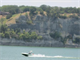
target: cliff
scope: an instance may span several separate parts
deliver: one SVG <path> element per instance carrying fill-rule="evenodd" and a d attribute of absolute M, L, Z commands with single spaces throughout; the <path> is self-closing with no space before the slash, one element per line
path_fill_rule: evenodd
<path fill-rule="evenodd" d="M 35 31 L 39 34 L 43 34 L 42 35 L 51 33 L 52 32 L 57 31 L 61 33 L 63 37 L 69 35 L 69 34 L 73 35 L 75 35 L 73 34 L 80 35 L 80 31 L 79 33 L 80 29 L 80 19 L 72 18 L 63 19 L 59 18 L 56 19 L 47 17 L 47 16 L 36 15 L 32 21 L 32 24 L 29 24 L 26 22 L 30 20 L 26 17 L 27 16 L 21 15 L 20 17 L 15 20 L 19 22 L 15 24 L 12 24 L 8 27 L 15 29 L 16 28 L 20 28 L 21 30 L 25 29 L 27 31 Z"/>
<path fill-rule="evenodd" d="M 38 33 L 37 34 L 42 36 L 44 38 L 41 40 L 34 40 L 34 39 L 30 42 L 20 41 L 22 40 L 8 39 L 2 39 L 1 37 L 0 42 L 0 44 L 3 45 L 19 45 L 34 46 L 43 46 L 58 47 L 80 47 L 80 44 L 76 44 L 72 42 L 76 37 L 74 36 L 76 35 L 80 36 L 80 17 L 79 19 L 73 18 L 68 18 L 64 19 L 60 18 L 56 18 L 56 19 L 52 17 L 44 16 L 40 15 L 36 15 L 32 18 L 26 17 L 25 15 L 21 15 L 14 21 L 17 23 L 13 24 L 11 24 L 7 27 L 14 29 L 19 28 L 21 31 L 25 30 L 26 32 L 30 32 L 34 31 Z M 59 40 L 61 39 L 55 39 L 50 36 L 50 33 L 54 33 L 55 31 L 60 32 L 62 37 L 64 38 L 70 35 L 72 36 L 72 39 L 67 39 L 67 43 L 66 41 L 65 45 Z M 28 23 L 28 20 L 29 22 L 31 18 L 32 20 L 31 19 L 32 23 Z"/>

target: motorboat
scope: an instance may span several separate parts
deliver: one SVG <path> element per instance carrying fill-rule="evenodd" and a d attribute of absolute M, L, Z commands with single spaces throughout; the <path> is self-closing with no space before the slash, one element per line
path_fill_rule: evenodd
<path fill-rule="evenodd" d="M 33 55 L 31 50 L 29 53 L 23 53 L 21 54 L 27 57 Z"/>

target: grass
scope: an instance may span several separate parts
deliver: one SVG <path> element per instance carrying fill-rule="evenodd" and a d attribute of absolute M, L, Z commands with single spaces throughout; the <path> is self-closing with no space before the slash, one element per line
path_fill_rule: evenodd
<path fill-rule="evenodd" d="M 6 23 L 7 25 L 16 24 L 16 19 L 21 15 L 25 15 L 25 13 L 18 13 L 20 14 L 15 14 L 9 19 L 8 20 Z"/>
<path fill-rule="evenodd" d="M 6 19 L 6 15 L 0 15 L 0 19 L 3 18 L 4 18 L 3 24 L 7 24 L 8 26 L 12 24 L 16 24 L 16 19 L 21 15 L 26 15 L 24 14 L 28 13 L 28 17 L 29 16 L 29 12 L 23 12 L 25 13 L 21 13 L 15 14 L 9 19 Z"/>
<path fill-rule="evenodd" d="M 16 19 L 21 15 L 25 15 L 27 13 L 28 15 L 29 20 L 31 20 L 29 13 L 31 12 L 23 12 L 25 13 L 21 13 L 15 14 L 9 19 L 6 19 L 6 15 L 0 15 L 0 19 L 3 18 L 6 20 L 2 23 L 9 25 L 14 24 L 16 24 Z M 66 15 L 68 17 L 71 15 L 73 15 L 73 13 L 66 13 L 62 14 L 59 14 L 63 16 Z M 44 10 L 44 15 L 47 16 L 47 14 Z M 40 12 L 38 12 L 38 15 L 40 15 Z M 74 14 L 77 16 L 78 16 L 75 12 Z M 34 17 L 34 19 L 35 19 L 35 18 Z"/>

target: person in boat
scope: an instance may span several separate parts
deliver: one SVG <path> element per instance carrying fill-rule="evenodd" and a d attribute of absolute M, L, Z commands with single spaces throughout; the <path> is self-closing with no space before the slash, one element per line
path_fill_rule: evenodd
<path fill-rule="evenodd" d="M 32 54 L 32 51 L 31 51 L 27 54 Z"/>

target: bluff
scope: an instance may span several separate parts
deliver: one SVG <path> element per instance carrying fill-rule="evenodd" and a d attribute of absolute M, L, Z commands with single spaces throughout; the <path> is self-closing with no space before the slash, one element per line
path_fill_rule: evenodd
<path fill-rule="evenodd" d="M 42 36 L 44 38 L 41 40 L 33 40 L 35 39 L 31 40 L 35 42 L 33 43 L 34 42 L 30 42 L 30 44 L 26 42 L 25 45 L 29 44 L 30 46 L 34 46 L 32 45 L 37 46 L 52 46 L 57 47 L 55 46 L 59 47 L 60 46 L 64 47 L 65 46 L 70 47 L 74 46 L 72 47 L 80 47 L 80 44 L 77 44 L 73 43 L 73 41 L 77 36 L 80 37 L 80 19 L 72 18 L 68 18 L 64 19 L 60 18 L 55 18 L 57 19 L 50 17 L 40 15 L 36 15 L 32 18 L 26 17 L 25 15 L 21 15 L 15 20 L 16 22 L 16 24 L 12 24 L 7 27 L 14 29 L 18 28 L 22 31 L 25 30 L 26 32 L 30 32 L 34 31 L 38 33 L 37 34 Z M 62 37 L 64 38 L 70 36 L 73 38 L 71 39 L 67 39 L 67 40 L 65 44 L 61 41 L 60 42 L 61 39 L 60 38 L 56 39 L 52 38 L 50 35 L 50 33 L 54 33 L 55 31 L 60 32 Z M 31 18 L 32 23 L 28 23 L 30 20 Z"/>
<path fill-rule="evenodd" d="M 8 39 L 4 38 L 0 38 L 0 44 L 3 45 L 17 45 L 32 46 L 43 46 L 58 47 L 80 47 L 80 44 L 74 43 L 73 44 L 73 39 L 74 41 L 76 37 L 80 37 L 80 18 L 76 19 L 77 18 L 65 18 L 67 19 L 61 18 L 56 18 L 40 15 L 35 15 L 34 17 L 30 18 L 29 16 L 21 15 L 19 17 L 15 19 L 15 22 L 17 23 L 13 24 L 9 24 L 8 27 L 14 29 L 19 28 L 21 32 L 24 30 L 27 32 L 31 32 L 35 31 L 38 35 L 42 36 L 44 38 L 41 40 L 35 40 L 33 39 L 29 42 L 25 42 L 27 41 L 12 39 L 14 38 Z M 66 41 L 67 42 L 63 41 L 62 40 L 60 37 L 56 39 L 50 36 L 50 32 L 51 33 L 57 32 L 56 31 L 60 33 L 62 38 L 65 39 L 66 37 Z M 8 23 L 10 21 L 9 19 Z"/>
<path fill-rule="evenodd" d="M 37 33 L 48 34 L 55 31 L 62 32 L 60 33 L 64 34 L 65 37 L 67 34 L 73 34 L 71 35 L 77 34 L 75 35 L 80 35 L 80 31 L 79 33 L 80 29 L 80 19 L 72 18 L 65 19 L 57 18 L 58 19 L 50 18 L 46 17 L 48 16 L 44 16 L 36 15 L 35 17 L 32 21 L 32 24 L 27 23 L 27 21 L 29 21 L 28 17 L 27 19 L 26 16 L 22 15 L 20 17 L 15 20 L 19 22 L 17 23 L 16 21 L 16 24 L 12 24 L 8 27 L 15 29 L 16 28 L 25 29 L 27 31 L 36 31 Z"/>

